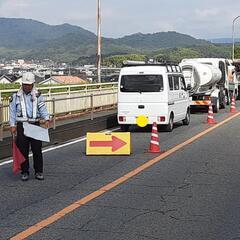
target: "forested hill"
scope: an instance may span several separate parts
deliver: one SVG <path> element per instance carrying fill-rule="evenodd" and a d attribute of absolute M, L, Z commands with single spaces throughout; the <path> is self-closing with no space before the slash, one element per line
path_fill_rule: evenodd
<path fill-rule="evenodd" d="M 50 40 L 58 39 L 69 34 L 75 33 L 80 35 L 86 41 L 90 39 L 94 39 L 96 35 L 80 27 L 75 26 L 68 24 L 57 25 L 53 26 L 51 25 L 45 24 L 41 22 L 29 19 L 5 18 L 0 18 L 1 33 L 0 36 L 0 47 L 23 48 L 28 48 L 32 46 L 35 46 L 41 43 L 43 44 L 48 42 Z"/>
<path fill-rule="evenodd" d="M 54 60 L 67 61 L 71 61 L 83 57 L 92 56 L 96 54 L 96 43 L 97 39 L 95 34 L 87 30 L 80 27 L 68 24 L 56 25 L 55 26 L 46 24 L 41 22 L 29 19 L 5 18 L 0 18 L 1 33 L 0 36 L 0 58 L 23 58 L 27 59 L 31 58 L 36 59 L 49 58 Z M 158 32 L 160 33 L 146 34 L 138 33 L 116 39 L 110 38 L 103 38 L 103 54 L 107 55 L 133 53 L 138 53 L 158 50 L 162 48 L 170 48 L 207 45 L 209 42 L 202 40 L 196 39 L 188 35 L 175 32 Z"/>
<path fill-rule="evenodd" d="M 209 42 L 202 40 L 197 39 L 185 34 L 178 33 L 173 31 L 168 31 L 170 32 L 161 32 L 150 34 L 145 34 L 139 33 L 124 37 L 116 40 L 119 44 L 124 44 L 131 47 L 139 49 L 153 50 L 161 48 L 170 48 L 181 47 L 194 46 L 199 45 L 208 44 Z"/>

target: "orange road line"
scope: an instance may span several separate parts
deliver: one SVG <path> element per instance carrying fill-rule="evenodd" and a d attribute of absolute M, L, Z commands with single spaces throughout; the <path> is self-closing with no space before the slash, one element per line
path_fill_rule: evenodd
<path fill-rule="evenodd" d="M 11 240 L 23 240 L 39 231 L 45 227 L 55 222 L 63 217 L 68 214 L 79 208 L 92 200 L 100 196 L 119 185 L 125 182 L 129 179 L 146 169 L 163 159 L 174 153 L 180 149 L 188 145 L 209 133 L 240 115 L 240 112 L 239 112 L 226 119 L 219 123 L 207 129 L 191 138 L 180 144 L 172 148 L 158 156 L 140 166 L 121 177 L 110 183 L 95 191 L 83 198 L 66 207 L 58 212 L 38 223 L 21 232 L 10 239 Z"/>

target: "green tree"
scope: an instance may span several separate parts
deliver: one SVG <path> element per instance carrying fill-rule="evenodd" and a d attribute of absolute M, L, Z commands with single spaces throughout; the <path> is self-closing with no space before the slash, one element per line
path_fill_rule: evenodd
<path fill-rule="evenodd" d="M 235 48 L 234 54 L 234 58 L 239 59 L 240 59 L 240 45 L 237 45 Z"/>
<path fill-rule="evenodd" d="M 148 58 L 144 55 L 138 54 L 128 54 L 124 55 L 116 55 L 105 58 L 104 57 L 103 64 L 103 65 L 108 66 L 110 66 L 121 67 L 124 60 L 129 60 L 140 61 L 144 61 Z"/>

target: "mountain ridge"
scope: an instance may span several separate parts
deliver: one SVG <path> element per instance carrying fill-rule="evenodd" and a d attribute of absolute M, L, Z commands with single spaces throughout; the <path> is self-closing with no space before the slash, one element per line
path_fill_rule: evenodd
<path fill-rule="evenodd" d="M 15 18 L 0 18 L 1 31 L 5 34 L 0 34 L 0 58 L 8 58 L 12 57 L 19 58 L 33 59 L 50 58 L 54 60 L 62 60 L 71 61 L 83 56 L 91 56 L 96 54 L 96 50 L 97 36 L 93 33 L 81 27 L 66 23 L 58 25 L 51 25 L 31 19 Z M 102 40 L 103 44 L 102 51 L 103 54 L 128 53 L 134 53 L 138 52 L 143 53 L 151 51 L 155 51 L 162 48 L 170 48 L 206 45 L 210 43 L 205 40 L 197 39 L 189 35 L 175 32 L 174 31 L 150 33 L 145 34 L 141 33 L 136 33 L 118 38 L 109 38 L 103 37 Z"/>

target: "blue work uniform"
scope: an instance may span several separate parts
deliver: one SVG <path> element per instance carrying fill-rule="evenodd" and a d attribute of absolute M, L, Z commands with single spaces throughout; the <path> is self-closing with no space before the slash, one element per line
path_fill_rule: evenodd
<path fill-rule="evenodd" d="M 21 118 L 22 116 L 22 110 L 21 105 L 20 98 L 16 92 L 11 98 L 10 103 L 10 122 L 9 120 L 10 126 L 16 126 L 17 118 Z M 40 96 L 37 96 L 37 119 L 35 120 L 40 119 L 49 120 L 49 114 L 42 95 L 38 95 Z M 33 117 L 33 104 L 32 97 L 31 93 L 27 94 L 23 93 L 23 95 L 25 102 L 27 115 L 28 119 L 32 119 Z"/>
<path fill-rule="evenodd" d="M 42 146 L 42 142 L 38 140 L 25 136 L 24 133 L 23 122 L 26 121 L 32 124 L 40 125 L 39 121 L 40 119 L 49 120 L 49 114 L 45 103 L 43 98 L 38 91 L 34 97 L 32 94 L 31 92 L 27 94 L 22 91 L 21 96 L 18 91 L 18 93 L 13 94 L 10 100 L 9 108 L 10 116 L 10 120 L 9 122 L 11 127 L 17 126 L 16 144 L 26 160 L 21 165 L 22 174 L 29 174 L 29 149 L 30 145 L 33 154 L 33 158 L 35 174 L 38 173 L 43 173 L 43 165 Z M 33 101 L 33 97 L 37 100 Z M 26 104 L 20 104 L 24 102 Z M 25 113 L 23 114 L 23 108 Z M 36 112 L 34 113 L 33 108 Z M 24 118 L 23 115 L 26 115 Z M 33 106 L 35 103 L 35 107 Z"/>

